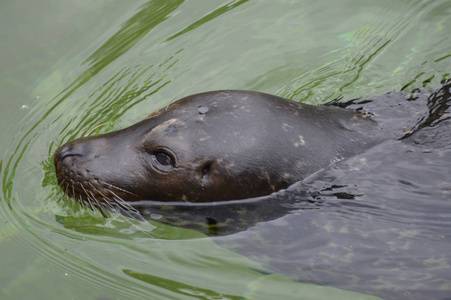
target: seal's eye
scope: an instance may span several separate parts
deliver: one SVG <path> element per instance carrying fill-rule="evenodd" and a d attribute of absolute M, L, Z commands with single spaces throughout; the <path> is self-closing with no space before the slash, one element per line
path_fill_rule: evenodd
<path fill-rule="evenodd" d="M 154 161 L 158 164 L 164 167 L 173 167 L 173 159 L 167 154 L 163 152 L 154 152 L 153 155 Z"/>

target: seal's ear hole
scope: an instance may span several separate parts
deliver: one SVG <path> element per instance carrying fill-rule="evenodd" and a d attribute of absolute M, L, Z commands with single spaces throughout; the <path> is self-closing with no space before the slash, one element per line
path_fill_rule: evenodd
<path fill-rule="evenodd" d="M 206 179 L 207 177 L 208 176 L 209 176 L 211 168 L 211 163 L 208 163 L 204 165 L 202 171 L 203 178 Z"/>

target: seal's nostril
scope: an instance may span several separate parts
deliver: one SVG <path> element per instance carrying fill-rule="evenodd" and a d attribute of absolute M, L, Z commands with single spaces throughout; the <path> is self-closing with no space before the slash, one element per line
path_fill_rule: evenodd
<path fill-rule="evenodd" d="M 81 147 L 74 147 L 74 144 L 66 144 L 66 145 L 60 148 L 56 154 L 56 159 L 60 160 L 61 161 L 68 157 L 75 156 L 83 156 L 82 152 L 80 148 Z"/>
<path fill-rule="evenodd" d="M 62 148 L 61 148 L 59 152 L 58 150 L 58 155 L 61 160 L 70 155 L 71 153 L 71 149 L 74 147 L 67 146 Z"/>

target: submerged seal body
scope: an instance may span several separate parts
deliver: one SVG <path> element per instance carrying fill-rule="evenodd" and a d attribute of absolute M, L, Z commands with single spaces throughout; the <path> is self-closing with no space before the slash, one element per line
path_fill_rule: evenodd
<path fill-rule="evenodd" d="M 65 144 L 57 150 L 54 159 L 58 182 L 67 195 L 82 203 L 90 202 L 97 203 L 106 202 L 151 200 L 165 201 L 204 202 L 234 200 L 266 195 L 289 186 L 330 165 L 335 162 L 365 150 L 385 138 L 383 130 L 373 121 L 366 116 L 351 110 L 328 106 L 311 106 L 263 93 L 247 91 L 213 91 L 186 97 L 154 113 L 144 120 L 125 129 L 97 136 L 81 138 Z"/>

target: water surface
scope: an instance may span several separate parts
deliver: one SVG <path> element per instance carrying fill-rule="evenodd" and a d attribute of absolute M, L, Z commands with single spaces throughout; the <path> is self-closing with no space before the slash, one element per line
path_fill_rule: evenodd
<path fill-rule="evenodd" d="M 138 299 L 253 299 L 296 298 L 300 295 L 314 299 L 360 297 L 350 292 L 302 284 L 268 268 L 262 262 L 219 246 L 203 233 L 151 222 L 140 223 L 117 215 L 105 220 L 100 214 L 82 210 L 67 203 L 56 185 L 51 157 L 57 146 L 76 137 L 119 129 L 134 123 L 174 100 L 193 93 L 218 89 L 245 89 L 266 92 L 308 103 L 321 104 L 338 97 L 351 98 L 381 95 L 391 90 L 410 89 L 425 85 L 433 87 L 450 74 L 451 60 L 449 29 L 451 25 L 451 6 L 449 1 L 283 1 L 210 1 L 200 4 L 196 1 L 81 1 L 73 2 L 26 1 L 5 3 L 0 12 L 1 89 L 0 110 L 1 154 L 0 248 L 1 254 L 0 294 L 2 299 L 97 298 Z M 447 220 L 427 226 L 451 226 Z M 384 215 L 388 222 L 396 222 L 397 216 Z"/>

